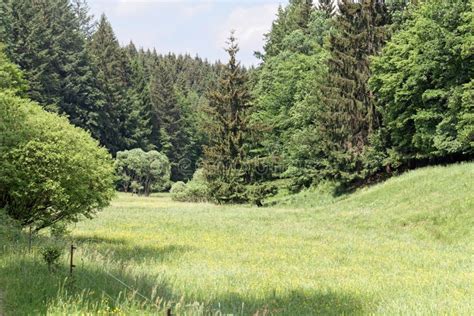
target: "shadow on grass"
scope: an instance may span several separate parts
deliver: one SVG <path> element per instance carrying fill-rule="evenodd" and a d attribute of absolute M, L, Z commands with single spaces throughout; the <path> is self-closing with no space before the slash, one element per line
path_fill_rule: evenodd
<path fill-rule="evenodd" d="M 343 292 L 319 291 L 315 289 L 303 289 L 297 288 L 281 292 L 250 293 L 246 294 L 229 292 L 202 294 L 189 296 L 172 287 L 172 282 L 164 275 L 151 275 L 146 273 L 146 268 L 138 273 L 135 269 L 132 275 L 127 268 L 145 260 L 158 264 L 166 260 L 176 260 L 184 253 L 193 249 L 177 245 L 150 247 L 139 247 L 131 245 L 123 240 L 100 238 L 81 237 L 76 239 L 78 248 L 92 248 L 97 250 L 110 249 L 106 256 L 112 262 L 120 262 L 109 266 L 100 262 L 79 264 L 74 271 L 74 285 L 66 288 L 68 298 L 88 291 L 79 308 L 94 313 L 93 309 L 103 303 L 104 295 L 113 298 L 107 303 L 111 309 L 118 303 L 114 298 L 129 296 L 133 291 L 137 291 L 142 295 L 134 295 L 132 299 L 136 305 L 145 304 L 149 311 L 155 309 L 157 314 L 162 314 L 164 310 L 158 310 L 154 304 L 157 297 L 172 305 L 182 299 L 187 303 L 199 302 L 205 305 L 204 314 L 213 314 L 218 310 L 225 314 L 250 315 L 324 315 L 363 314 L 370 313 L 374 302 L 365 297 Z M 13 315 L 45 315 L 49 304 L 59 298 L 63 301 L 68 301 L 65 293 L 58 295 L 67 276 L 68 268 L 66 264 L 67 258 L 63 258 L 63 264 L 56 273 L 50 273 L 38 253 L 34 255 L 12 253 L 7 259 L 0 257 L 0 285 L 5 293 L 4 301 L 6 311 Z"/>
<path fill-rule="evenodd" d="M 238 315 L 242 314 L 249 315 L 357 315 L 369 313 L 368 306 L 370 302 L 365 299 L 350 294 L 335 292 L 329 292 L 321 293 L 315 290 L 305 290 L 297 288 L 280 294 L 269 295 L 262 298 L 248 297 L 243 297 L 238 294 L 223 294 L 211 302 L 211 306 L 215 308 L 219 306 L 224 313 L 229 313 Z"/>
<path fill-rule="evenodd" d="M 104 267 L 77 267 L 73 275 L 74 282 L 70 284 L 64 283 L 68 277 L 66 265 L 59 267 L 57 271 L 51 273 L 40 259 L 29 256 L 24 256 L 0 267 L 0 280 L 1 286 L 5 293 L 4 302 L 7 315 L 46 315 L 48 311 L 48 306 L 60 298 L 63 302 L 67 301 L 67 297 L 83 294 L 85 289 L 87 294 L 79 304 L 89 312 L 93 312 L 94 307 L 102 306 L 104 297 L 111 298 L 107 303 L 111 309 L 114 308 L 118 297 L 128 297 L 132 295 L 136 305 L 147 304 L 153 310 L 155 299 L 152 294 L 169 298 L 173 297 L 170 289 L 164 279 L 155 279 L 140 277 L 134 277 L 126 273 L 113 269 L 108 270 Z M 133 292 L 140 292 L 143 296 L 138 295 Z"/>
<path fill-rule="evenodd" d="M 133 300 L 137 305 L 148 304 L 148 310 L 155 308 L 152 303 L 158 297 L 172 304 L 184 297 L 184 301 L 190 303 L 197 301 L 205 304 L 205 315 L 217 310 L 226 314 L 251 315 L 346 315 L 363 314 L 372 312 L 368 306 L 373 306 L 367 298 L 356 296 L 352 294 L 336 292 L 320 292 L 313 290 L 294 289 L 281 293 L 276 293 L 258 298 L 251 294 L 243 296 L 238 293 L 221 293 L 215 296 L 210 294 L 212 298 L 206 297 L 187 297 L 182 293 L 173 290 L 170 282 L 163 276 L 151 276 L 147 275 L 133 276 L 125 272 L 114 269 L 106 271 L 104 267 L 96 266 L 77 267 L 74 276 L 75 282 L 72 288 L 67 287 L 69 296 L 79 294 L 85 290 L 89 290 L 80 307 L 95 306 L 104 300 L 104 291 L 108 297 L 116 298 L 125 294 L 130 295 L 132 291 L 123 285 L 126 284 L 150 299 L 149 301 L 139 295 L 135 295 Z M 67 273 L 67 267 L 63 265 L 57 273 L 50 273 L 44 264 L 38 259 L 23 257 L 0 267 L 0 280 L 6 293 L 4 300 L 7 304 L 5 310 L 13 315 L 46 315 L 48 304 L 58 299 L 58 295 Z M 108 302 L 110 308 L 114 308 L 116 303 L 113 299 Z M 67 301 L 63 293 L 62 300 Z"/>
<path fill-rule="evenodd" d="M 113 238 L 107 238 L 101 237 L 94 235 L 89 236 L 87 235 L 83 235 L 79 236 L 74 236 L 73 239 L 74 242 L 82 244 L 99 245 L 124 245 L 128 243 L 129 242 L 125 239 Z"/>
<path fill-rule="evenodd" d="M 102 237 L 90 236 L 75 237 L 78 247 L 87 253 L 89 251 L 98 251 L 98 252 L 106 255 L 106 257 L 115 262 L 130 263 L 142 263 L 148 261 L 153 261 L 153 263 L 160 263 L 175 260 L 185 253 L 192 250 L 193 248 L 189 246 L 177 245 L 166 245 L 162 246 L 158 245 L 154 246 L 141 246 L 129 243 L 129 242 L 123 239 L 111 239 Z"/>

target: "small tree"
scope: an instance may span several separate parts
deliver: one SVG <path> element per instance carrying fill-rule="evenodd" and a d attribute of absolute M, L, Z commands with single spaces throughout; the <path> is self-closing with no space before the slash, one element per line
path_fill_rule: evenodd
<path fill-rule="evenodd" d="M 146 152 L 139 148 L 126 151 L 118 152 L 116 160 L 116 169 L 119 179 L 119 186 L 123 191 L 128 192 L 130 189 L 134 193 L 148 196 L 154 190 L 159 191 L 163 190 L 168 184 L 170 180 L 170 163 L 168 159 L 165 155 L 154 150 Z"/>
<path fill-rule="evenodd" d="M 59 222 L 74 222 L 84 216 L 90 218 L 99 210 L 108 205 L 114 193 L 113 184 L 113 166 L 111 157 L 105 149 L 99 147 L 97 141 L 93 140 L 88 133 L 71 125 L 66 118 L 45 111 L 37 104 L 1 91 L 0 99 L 0 209 L 4 208 L 9 216 L 19 221 L 22 226 L 30 226 L 36 231 Z"/>

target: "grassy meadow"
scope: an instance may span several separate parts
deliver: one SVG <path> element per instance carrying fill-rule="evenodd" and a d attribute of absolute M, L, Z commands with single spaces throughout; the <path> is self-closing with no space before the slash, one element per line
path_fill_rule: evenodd
<path fill-rule="evenodd" d="M 294 196 L 275 199 L 273 206 L 259 208 L 248 206 L 223 206 L 174 202 L 165 193 L 146 198 L 119 193 L 112 204 L 94 219 L 81 222 L 72 227 L 71 237 L 77 247 L 73 280 L 69 279 L 66 253 L 57 271 L 50 273 L 41 258 L 40 249 L 47 239 L 40 236 L 34 240 L 32 253 L 28 252 L 23 235 L 3 242 L 0 251 L 0 286 L 6 315 L 46 314 L 161 315 L 170 307 L 175 315 L 254 315 L 435 314 L 469 315 L 474 309 L 474 162 L 443 167 L 431 167 L 409 172 L 378 185 L 341 197 L 333 198 L 316 191 L 307 191 Z"/>

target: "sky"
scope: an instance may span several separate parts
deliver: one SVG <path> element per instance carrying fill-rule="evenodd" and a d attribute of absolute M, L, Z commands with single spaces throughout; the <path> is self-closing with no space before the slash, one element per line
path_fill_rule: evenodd
<path fill-rule="evenodd" d="M 102 13 L 106 14 L 114 29 L 116 35 L 121 44 L 127 44 L 132 40 L 137 47 L 150 48 L 156 48 L 159 53 L 188 53 L 193 56 L 198 55 L 211 61 L 219 60 L 226 61 L 225 44 L 231 30 L 234 30 L 240 46 L 238 57 L 245 66 L 255 65 L 259 62 L 254 56 L 254 51 L 261 51 L 263 46 L 263 35 L 270 30 L 271 25 L 276 15 L 279 4 L 285 5 L 288 0 L 88 0 L 91 12 L 98 19 Z"/>

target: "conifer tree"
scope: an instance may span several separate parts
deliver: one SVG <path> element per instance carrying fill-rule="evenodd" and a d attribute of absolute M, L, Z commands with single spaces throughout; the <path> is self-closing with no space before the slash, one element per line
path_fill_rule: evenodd
<path fill-rule="evenodd" d="M 236 55 L 239 49 L 235 38 L 232 33 L 229 38 L 227 51 L 229 55 L 229 60 L 219 81 L 218 89 L 208 92 L 209 104 L 207 111 L 209 118 L 207 131 L 210 143 L 204 149 L 203 167 L 205 176 L 209 184 L 211 198 L 220 203 L 241 203 L 247 200 L 245 184 L 245 173 L 244 166 L 247 153 L 246 142 L 246 136 L 248 132 L 248 114 L 250 103 L 250 96 L 247 86 L 247 79 L 239 63 L 236 59 Z"/>
<path fill-rule="evenodd" d="M 100 114 L 101 132 L 100 139 L 103 145 L 107 147 L 113 154 L 121 150 L 137 147 L 136 140 L 133 139 L 134 129 L 137 125 L 132 119 L 133 109 L 128 95 L 130 70 L 127 57 L 124 50 L 120 47 L 112 28 L 105 15 L 101 15 L 97 30 L 93 35 L 89 44 L 90 51 L 93 56 L 94 64 L 97 70 L 97 76 L 100 89 L 104 96 L 105 100 L 104 105 Z"/>
<path fill-rule="evenodd" d="M 151 127 L 151 109 L 150 88 L 149 79 L 146 73 L 146 67 L 144 59 L 139 55 L 132 41 L 125 49 L 129 58 L 130 66 L 130 73 L 129 77 L 130 85 L 128 92 L 128 98 L 131 103 L 132 112 L 130 116 L 129 120 L 135 123 L 135 126 L 132 126 L 133 132 L 131 136 L 135 142 L 137 147 L 147 151 L 156 148 L 151 142 L 152 125 Z"/>
<path fill-rule="evenodd" d="M 318 9 L 319 10 L 324 12 L 328 18 L 332 17 L 335 13 L 336 9 L 334 2 L 336 0 L 319 0 Z"/>
<path fill-rule="evenodd" d="M 171 162 L 172 170 L 172 180 L 174 181 L 182 179 L 179 173 L 179 161 L 184 157 L 183 148 L 187 141 L 184 136 L 184 132 L 181 125 L 182 115 L 177 98 L 174 85 L 172 64 L 162 60 L 158 65 L 154 72 L 150 84 L 152 135 L 153 142 L 161 152 L 165 153 Z"/>
<path fill-rule="evenodd" d="M 94 16 L 89 13 L 90 8 L 89 7 L 86 0 L 71 0 L 72 8 L 78 20 L 80 29 L 85 36 L 89 39 L 94 33 L 98 23 L 94 20 Z"/>
<path fill-rule="evenodd" d="M 283 40 L 285 36 L 296 30 L 301 30 L 306 34 L 308 31 L 308 25 L 310 21 L 313 10 L 313 0 L 290 0 L 290 3 L 285 8 L 279 7 L 276 20 L 272 24 L 271 31 L 265 35 L 265 43 L 264 48 L 265 54 L 261 56 L 265 59 L 276 55 L 282 51 Z"/>
<path fill-rule="evenodd" d="M 323 176 L 328 177 L 341 183 L 346 183 L 363 178 L 367 175 L 366 165 L 364 161 L 364 155 L 368 147 L 370 138 L 379 124 L 379 115 L 376 111 L 372 94 L 368 86 L 368 80 L 370 76 L 369 58 L 380 51 L 386 39 L 388 19 L 386 7 L 382 0 L 364 0 L 359 2 L 352 0 L 342 0 L 339 4 L 339 13 L 335 20 L 336 31 L 330 35 L 329 44 L 330 49 L 328 86 L 324 87 L 325 106 L 319 119 L 323 145 L 327 154 L 324 163 L 327 167 L 322 171 Z"/>
<path fill-rule="evenodd" d="M 102 97 L 98 89 L 89 54 L 86 49 L 86 36 L 81 30 L 81 22 L 68 0 L 41 0 L 32 2 L 27 0 L 6 0 L 1 6 L 5 14 L 1 18 L 0 22 L 5 30 L 1 35 L 7 46 L 7 52 L 11 59 L 23 69 L 30 86 L 28 96 L 39 103 L 46 109 L 66 114 L 74 125 L 90 130 L 93 136 L 99 137 L 99 124 L 97 119 L 102 103 Z"/>

